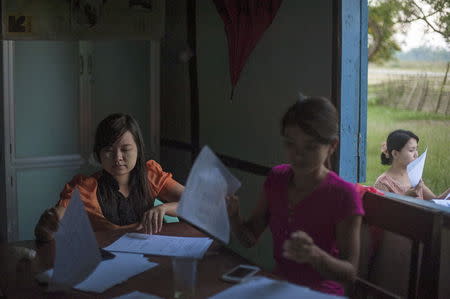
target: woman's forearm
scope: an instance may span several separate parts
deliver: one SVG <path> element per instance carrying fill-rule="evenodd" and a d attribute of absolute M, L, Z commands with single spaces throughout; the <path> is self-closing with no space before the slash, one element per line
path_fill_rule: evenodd
<path fill-rule="evenodd" d="M 236 216 L 232 218 L 230 218 L 230 223 L 233 234 L 243 246 L 248 248 L 252 247 L 256 244 L 257 240 L 257 237 L 253 231 L 251 230 L 248 222 L 244 222 L 240 217 L 241 216 Z"/>
<path fill-rule="evenodd" d="M 440 194 L 438 198 L 443 199 L 445 199 L 450 193 L 450 188 L 448 189 L 441 194 Z"/>
<path fill-rule="evenodd" d="M 177 212 L 178 202 L 171 202 L 167 203 L 164 203 L 163 205 L 165 209 L 165 214 L 171 216 L 175 217 L 177 216 Z"/>
<path fill-rule="evenodd" d="M 356 277 L 356 269 L 354 265 L 349 261 L 333 257 L 321 249 L 317 247 L 318 253 L 314 259 L 311 264 L 313 268 L 317 271 L 323 276 L 329 279 L 337 281 L 343 283 L 349 283 L 354 281 Z"/>

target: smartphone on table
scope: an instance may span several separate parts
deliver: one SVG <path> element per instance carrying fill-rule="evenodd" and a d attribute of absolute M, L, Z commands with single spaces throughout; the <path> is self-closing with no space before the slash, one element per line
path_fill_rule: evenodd
<path fill-rule="evenodd" d="M 241 282 L 247 279 L 255 274 L 259 271 L 260 271 L 260 268 L 256 266 L 248 265 L 241 264 L 233 268 L 229 271 L 225 273 L 222 275 L 222 279 L 228 282 L 235 282 L 233 283 Z"/>

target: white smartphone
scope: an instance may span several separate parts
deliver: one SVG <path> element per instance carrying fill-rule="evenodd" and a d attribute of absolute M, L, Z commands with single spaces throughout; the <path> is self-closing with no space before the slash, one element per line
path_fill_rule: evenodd
<path fill-rule="evenodd" d="M 244 265 L 242 264 L 235 267 L 222 275 L 222 279 L 229 282 L 240 282 L 252 276 L 259 271 L 260 271 L 260 268 L 256 266 L 248 265 Z"/>

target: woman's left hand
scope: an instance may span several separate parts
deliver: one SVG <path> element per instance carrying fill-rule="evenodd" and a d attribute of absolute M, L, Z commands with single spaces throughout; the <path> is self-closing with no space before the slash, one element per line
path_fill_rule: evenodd
<path fill-rule="evenodd" d="M 158 233 L 161 231 L 163 223 L 163 218 L 167 211 L 165 204 L 160 205 L 152 208 L 144 213 L 143 218 L 141 223 L 142 227 L 144 233 L 149 234 L 153 234 Z"/>
<path fill-rule="evenodd" d="M 288 259 L 295 261 L 299 263 L 315 263 L 320 256 L 320 250 L 314 243 L 313 239 L 306 233 L 302 231 L 298 231 L 291 234 L 291 239 L 284 242 L 283 247 L 283 256 Z"/>

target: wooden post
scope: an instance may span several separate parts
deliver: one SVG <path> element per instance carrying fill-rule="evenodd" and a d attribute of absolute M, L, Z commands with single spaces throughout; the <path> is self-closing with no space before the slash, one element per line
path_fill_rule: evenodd
<path fill-rule="evenodd" d="M 446 83 L 447 77 L 449 70 L 450 66 L 450 62 L 448 62 L 447 65 L 446 71 L 443 82 L 440 89 L 437 105 L 435 111 L 437 113 L 438 113 L 441 103 L 443 91 L 444 87 Z M 448 104 L 446 113 L 448 113 L 449 108 L 450 104 Z"/>
<path fill-rule="evenodd" d="M 404 103 L 404 109 L 408 109 L 411 105 L 413 96 L 417 89 L 419 84 L 418 85 L 419 80 L 414 80 L 414 85 L 413 87 L 408 94 L 407 98 L 407 102 Z"/>
<path fill-rule="evenodd" d="M 420 91 L 419 101 L 417 106 L 416 111 L 422 111 L 428 95 L 429 86 L 430 82 L 427 77 L 426 74 L 423 81 L 423 89 L 421 93 Z"/>

